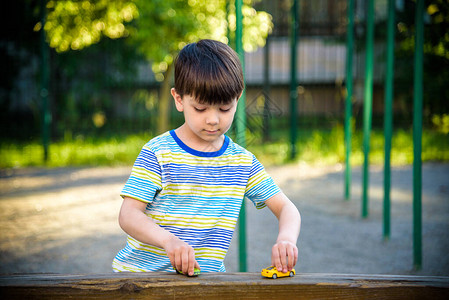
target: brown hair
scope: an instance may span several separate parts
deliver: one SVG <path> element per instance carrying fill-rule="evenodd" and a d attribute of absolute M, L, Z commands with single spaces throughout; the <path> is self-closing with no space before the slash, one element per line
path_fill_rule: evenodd
<path fill-rule="evenodd" d="M 239 59 L 234 50 L 227 45 L 217 41 L 204 39 L 197 42 L 189 44 L 182 49 L 178 55 L 175 62 L 175 91 L 182 97 L 185 95 L 193 96 L 199 103 L 216 104 L 226 104 L 239 97 L 244 88 L 243 73 L 242 67 Z"/>

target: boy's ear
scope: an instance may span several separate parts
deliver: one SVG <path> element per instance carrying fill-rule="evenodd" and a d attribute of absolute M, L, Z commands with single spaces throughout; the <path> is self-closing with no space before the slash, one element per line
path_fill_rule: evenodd
<path fill-rule="evenodd" d="M 243 90 L 238 97 L 236 102 L 238 102 L 241 97 L 243 93 Z"/>
<path fill-rule="evenodd" d="M 171 91 L 171 95 L 173 96 L 175 103 L 176 108 L 179 112 L 183 112 L 184 108 L 183 109 L 183 104 L 182 97 L 178 94 L 174 88 L 172 88 Z"/>

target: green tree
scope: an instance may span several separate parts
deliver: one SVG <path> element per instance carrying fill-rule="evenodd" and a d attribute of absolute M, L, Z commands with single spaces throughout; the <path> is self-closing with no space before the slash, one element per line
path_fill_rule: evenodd
<path fill-rule="evenodd" d="M 425 122 L 429 125 L 436 115 L 440 115 L 449 114 L 449 107 L 447 104 L 449 100 L 449 91 L 447 87 L 449 80 L 449 2 L 446 0 L 431 0 L 426 2 L 424 33 L 424 74 L 423 83 L 424 93 L 423 97 L 424 113 Z M 413 93 L 413 76 L 409 75 L 414 73 L 412 62 L 414 58 L 414 53 L 415 41 L 414 37 L 415 31 L 415 2 L 409 0 L 405 2 L 405 8 L 398 16 L 398 34 L 399 44 L 396 50 L 397 95 L 401 104 L 404 109 L 412 107 Z M 411 118 L 412 113 L 410 109 L 406 117 Z"/>
<path fill-rule="evenodd" d="M 158 126 L 158 133 L 168 130 L 170 101 L 170 83 L 172 71 L 172 64 L 177 52 L 188 43 L 194 42 L 201 38 L 209 38 L 219 40 L 225 43 L 229 43 L 227 35 L 229 27 L 232 33 L 235 29 L 235 13 L 230 5 L 229 15 L 226 10 L 226 0 L 215 1 L 199 0 L 191 0 L 187 1 L 179 0 L 155 0 L 151 1 L 137 0 L 136 4 L 139 10 L 140 16 L 136 23 L 137 32 L 132 38 L 137 42 L 142 53 L 153 63 L 152 68 L 157 80 L 162 82 L 160 93 L 159 110 L 160 116 Z M 271 16 L 265 12 L 257 11 L 252 7 L 252 1 L 246 1 L 243 8 L 244 24 L 244 44 L 245 50 L 250 51 L 265 44 L 265 39 L 272 27 Z"/>
<path fill-rule="evenodd" d="M 18 96 L 20 89 L 19 85 L 24 83 L 23 78 L 21 82 L 21 72 L 32 64 L 34 59 L 33 54 L 39 47 L 39 34 L 32 31 L 33 27 L 39 20 L 39 16 L 35 1 L 31 0 L 24 0 L 20 1 L 7 1 L 2 2 L 3 6 L 4 15 L 0 20 L 0 64 L 2 68 L 0 75 L 0 141 L 8 138 L 15 139 L 20 138 L 27 139 L 34 135 L 38 134 L 39 123 L 37 117 L 37 107 L 36 103 L 32 97 L 28 96 L 26 100 L 22 102 Z"/>
<path fill-rule="evenodd" d="M 203 38 L 209 38 L 228 43 L 228 28 L 235 31 L 235 13 L 230 5 L 229 14 L 226 10 L 227 0 L 210 1 L 206 0 L 99 0 L 85 1 L 61 0 L 48 2 L 47 7 L 49 11 L 47 22 L 44 28 L 48 36 L 49 45 L 57 51 L 80 50 L 98 41 L 104 36 L 111 38 L 129 37 L 129 41 L 136 44 L 141 53 L 152 63 L 152 68 L 157 80 L 161 82 L 158 133 L 168 129 L 169 120 L 171 67 L 175 57 L 181 48 L 187 44 Z M 243 44 L 246 51 L 251 51 L 264 44 L 266 38 L 272 27 L 271 16 L 265 12 L 255 10 L 252 6 L 254 1 L 250 0 L 244 0 L 243 12 L 244 36 Z"/>
<path fill-rule="evenodd" d="M 64 52 L 70 50 L 80 50 L 100 41 L 101 37 L 104 36 L 114 39 L 129 36 L 129 29 L 124 25 L 138 17 L 138 12 L 135 3 L 130 0 L 101 0 L 79 1 L 73 0 L 54 1 L 52 0 L 47 3 L 48 15 L 46 23 L 44 28 L 47 34 L 49 45 L 58 52 Z M 35 26 L 35 30 L 40 30 L 42 25 L 39 23 Z"/>

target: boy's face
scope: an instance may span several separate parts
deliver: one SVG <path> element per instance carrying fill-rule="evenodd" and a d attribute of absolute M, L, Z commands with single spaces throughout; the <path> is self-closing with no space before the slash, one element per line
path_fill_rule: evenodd
<path fill-rule="evenodd" d="M 173 88 L 171 92 L 174 98 L 177 110 L 184 113 L 185 122 L 186 128 L 189 132 L 190 137 L 197 139 L 197 143 L 205 142 L 210 143 L 221 142 L 224 134 L 228 131 L 233 121 L 237 106 L 237 99 L 235 99 L 229 103 L 220 105 L 201 104 L 191 96 L 185 94 L 182 98 Z"/>

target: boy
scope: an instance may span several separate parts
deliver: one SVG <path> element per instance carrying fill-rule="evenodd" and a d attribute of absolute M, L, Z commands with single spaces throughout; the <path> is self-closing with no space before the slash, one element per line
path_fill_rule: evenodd
<path fill-rule="evenodd" d="M 120 195 L 124 198 L 119 217 L 120 226 L 128 235 L 127 246 L 118 253 L 113 262 L 113 271 L 165 271 L 174 272 L 173 268 L 191 276 L 195 267 L 204 272 L 225 272 L 223 261 L 229 247 L 242 202 L 245 197 L 249 198 L 257 208 L 268 207 L 279 220 L 279 232 L 276 244 L 272 248 L 271 262 L 280 271 L 289 272 L 296 264 L 298 252 L 296 244 L 300 228 L 300 215 L 293 203 L 281 192 L 256 158 L 225 135 L 233 120 L 239 98 L 244 88 L 241 64 L 235 52 L 225 44 L 211 40 L 202 40 L 182 48 L 175 62 L 175 86 L 171 91 L 177 110 L 184 114 L 185 122 L 182 126 L 152 139 L 144 146 L 136 160 L 131 174 Z"/>

